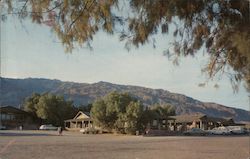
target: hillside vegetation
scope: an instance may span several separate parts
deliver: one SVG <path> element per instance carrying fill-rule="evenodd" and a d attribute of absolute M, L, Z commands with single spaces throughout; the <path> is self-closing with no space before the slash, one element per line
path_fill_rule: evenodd
<path fill-rule="evenodd" d="M 106 95 L 111 92 L 115 91 L 120 92 L 126 92 L 133 96 L 142 101 L 144 105 L 148 106 L 156 103 L 163 104 L 170 104 L 174 106 L 177 114 L 203 113 L 211 116 L 229 118 L 233 118 L 237 121 L 249 121 L 250 112 L 245 110 L 228 107 L 214 103 L 205 103 L 194 99 L 184 95 L 180 94 L 173 93 L 166 90 L 158 89 L 152 89 L 143 87 L 123 85 L 119 85 L 106 82 L 100 82 L 92 84 L 81 83 L 67 82 L 63 82 L 58 80 L 40 79 L 35 79 L 31 78 L 25 79 L 19 79 L 1 78 L 1 93 L 0 102 L 1 106 L 9 105 L 14 106 L 20 106 L 24 102 L 25 98 L 31 96 L 33 92 L 39 93 L 43 93 L 47 92 L 58 95 L 62 95 L 68 100 L 72 100 L 76 106 L 82 105 L 86 105 L 93 102 L 95 99 L 100 98 Z"/>

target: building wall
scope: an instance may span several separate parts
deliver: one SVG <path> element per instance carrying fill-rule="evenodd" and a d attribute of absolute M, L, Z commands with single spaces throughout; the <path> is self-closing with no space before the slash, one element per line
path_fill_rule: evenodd
<path fill-rule="evenodd" d="M 39 125 L 37 124 L 39 123 L 35 123 L 31 116 L 30 116 L 26 114 L 5 113 L 7 112 L 0 114 L 1 125 L 5 126 L 7 130 L 8 129 L 19 129 L 19 128 L 21 125 L 23 129 L 37 129 Z"/>
<path fill-rule="evenodd" d="M 68 130 L 72 130 L 70 129 L 74 130 L 77 130 L 88 127 L 92 127 L 93 124 L 92 121 L 88 120 L 84 121 L 86 120 L 81 120 L 83 121 L 76 121 L 78 122 L 74 121 L 66 121 L 65 124 L 65 128 Z"/>

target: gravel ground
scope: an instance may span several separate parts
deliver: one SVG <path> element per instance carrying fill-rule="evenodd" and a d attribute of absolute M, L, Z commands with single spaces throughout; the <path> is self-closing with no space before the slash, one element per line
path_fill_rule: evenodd
<path fill-rule="evenodd" d="M 51 131 L 0 131 L 0 159 L 249 159 L 250 155 L 250 140 L 249 136 L 231 136 L 187 137 L 152 137 L 132 136 L 110 135 L 84 135 L 79 133 L 65 132 L 63 136 L 58 136 L 57 132 Z"/>

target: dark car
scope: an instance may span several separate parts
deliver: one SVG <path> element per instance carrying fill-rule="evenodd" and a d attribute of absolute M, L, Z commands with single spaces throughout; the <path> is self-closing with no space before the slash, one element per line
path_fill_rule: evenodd
<path fill-rule="evenodd" d="M 197 128 L 193 128 L 189 130 L 184 132 L 183 134 L 186 135 L 199 136 L 205 136 L 207 134 L 204 130 Z"/>

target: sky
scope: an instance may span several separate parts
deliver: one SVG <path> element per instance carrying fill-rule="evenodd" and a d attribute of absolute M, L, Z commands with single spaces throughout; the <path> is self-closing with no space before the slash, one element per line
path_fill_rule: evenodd
<path fill-rule="evenodd" d="M 172 92 L 186 95 L 204 102 L 213 102 L 232 107 L 249 110 L 249 95 L 242 85 L 237 93 L 234 93 L 229 80 L 223 77 L 218 81 L 210 81 L 204 88 L 197 85 L 206 81 L 205 75 L 201 73 L 201 69 L 205 66 L 208 57 L 204 55 L 202 49 L 197 56 L 182 58 L 179 66 L 175 66 L 166 56 L 163 56 L 163 51 L 170 47 L 169 41 L 173 40 L 171 36 L 156 35 L 156 48 L 153 48 L 152 44 L 148 44 L 139 48 L 133 48 L 128 52 L 124 47 L 124 42 L 120 42 L 118 36 L 112 36 L 100 31 L 94 38 L 92 44 L 93 50 L 86 48 L 77 48 L 71 53 L 65 53 L 63 47 L 55 35 L 48 26 L 34 24 L 26 20 L 21 23 L 17 20 L 13 18 L 8 18 L 7 22 L 1 23 L 1 76 L 11 78 L 39 78 L 58 79 L 64 81 L 70 81 L 84 83 L 95 83 L 100 81 L 104 81 L 118 84 L 144 86 L 150 88 L 164 89 Z M 220 86 L 217 89 L 213 87 L 217 82 Z"/>

